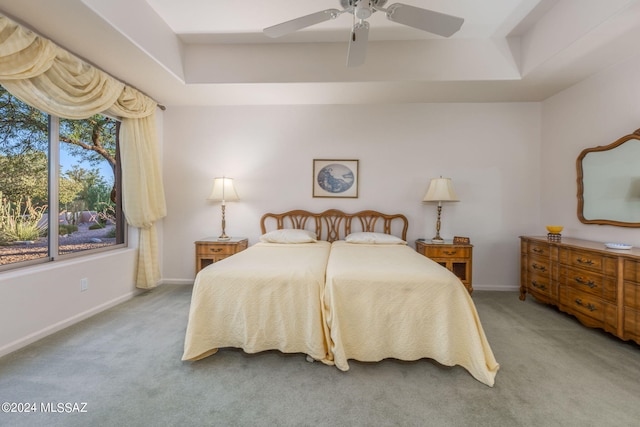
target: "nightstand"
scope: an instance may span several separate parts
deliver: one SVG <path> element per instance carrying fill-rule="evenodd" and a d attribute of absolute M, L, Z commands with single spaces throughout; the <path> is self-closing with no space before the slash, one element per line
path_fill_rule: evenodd
<path fill-rule="evenodd" d="M 195 242 L 196 254 L 196 274 L 205 267 L 211 264 L 226 258 L 247 248 L 248 246 L 248 238 L 232 238 L 228 240 L 220 240 L 215 237 L 206 237 Z"/>
<path fill-rule="evenodd" d="M 470 295 L 473 291 L 472 282 L 472 255 L 473 245 L 469 244 L 453 244 L 451 240 L 444 243 L 435 243 L 425 240 L 419 240 L 414 243 L 416 243 L 416 251 L 438 263 L 454 273 L 463 282 Z"/>

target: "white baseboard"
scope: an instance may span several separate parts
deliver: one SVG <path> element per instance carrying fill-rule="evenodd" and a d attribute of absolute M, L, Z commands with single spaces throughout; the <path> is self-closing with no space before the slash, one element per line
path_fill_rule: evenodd
<path fill-rule="evenodd" d="M 510 292 L 519 291 L 519 285 L 512 286 L 492 285 L 475 285 L 474 283 L 473 288 L 475 292 L 475 290 L 482 291 L 506 291 Z"/>
<path fill-rule="evenodd" d="M 167 279 L 162 279 L 160 283 L 161 284 L 166 284 L 185 285 L 193 285 L 195 280 L 191 279 L 173 279 L 169 278 Z"/>
<path fill-rule="evenodd" d="M 14 341 L 0 348 L 0 357 L 4 356 L 28 345 L 36 341 L 61 330 L 119 304 L 132 298 L 141 291 L 133 291 L 92 308 L 88 310 L 61 321 L 29 335 Z"/>

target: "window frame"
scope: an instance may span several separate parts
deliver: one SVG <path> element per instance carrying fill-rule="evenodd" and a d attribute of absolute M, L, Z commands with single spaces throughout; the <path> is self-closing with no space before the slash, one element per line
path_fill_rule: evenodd
<path fill-rule="evenodd" d="M 114 185 L 116 189 L 116 206 L 120 208 L 116 210 L 116 223 L 122 228 L 117 232 L 121 233 L 122 242 L 115 244 L 91 249 L 84 249 L 79 251 L 62 254 L 59 251 L 59 224 L 58 220 L 60 212 L 59 199 L 60 171 L 60 117 L 38 110 L 47 115 L 48 121 L 48 206 L 48 250 L 47 255 L 39 258 L 5 264 L 0 264 L 0 273 L 17 269 L 43 265 L 54 262 L 84 257 L 119 249 L 128 248 L 128 226 L 122 203 L 122 174 L 119 135 L 121 122 L 119 118 L 99 113 L 116 121 L 116 149 L 115 153 L 116 163 L 114 174 Z M 52 213 L 52 207 L 56 209 Z"/>

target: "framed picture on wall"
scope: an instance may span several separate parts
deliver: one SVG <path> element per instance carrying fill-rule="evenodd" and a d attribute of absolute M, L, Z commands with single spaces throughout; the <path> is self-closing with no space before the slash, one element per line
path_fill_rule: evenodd
<path fill-rule="evenodd" d="M 313 197 L 358 198 L 358 172 L 359 160 L 345 160 L 313 159 Z"/>

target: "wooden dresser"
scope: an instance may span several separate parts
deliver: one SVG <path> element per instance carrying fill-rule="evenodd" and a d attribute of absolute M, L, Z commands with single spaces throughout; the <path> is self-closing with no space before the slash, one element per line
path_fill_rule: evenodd
<path fill-rule="evenodd" d="M 524 300 L 527 293 L 542 302 L 556 306 L 561 310 L 574 316 L 586 326 L 603 329 L 624 340 L 632 340 L 640 344 L 640 249 L 622 250 L 607 249 L 603 243 L 571 238 L 562 238 L 560 242 L 549 242 L 546 237 L 521 236 L 521 266 L 520 299 Z"/>

